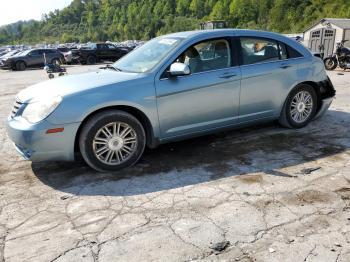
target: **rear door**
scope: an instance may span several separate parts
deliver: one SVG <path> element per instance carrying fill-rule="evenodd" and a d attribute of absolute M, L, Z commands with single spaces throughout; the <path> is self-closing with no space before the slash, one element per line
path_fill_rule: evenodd
<path fill-rule="evenodd" d="M 286 47 L 284 44 L 272 39 L 256 37 L 240 37 L 241 55 L 241 70 L 242 74 L 241 87 L 239 118 L 239 122 L 242 123 L 265 118 L 273 118 L 280 115 L 281 105 L 284 101 L 290 87 L 296 84 L 298 80 L 297 72 L 300 61 L 293 59 L 288 59 Z"/>

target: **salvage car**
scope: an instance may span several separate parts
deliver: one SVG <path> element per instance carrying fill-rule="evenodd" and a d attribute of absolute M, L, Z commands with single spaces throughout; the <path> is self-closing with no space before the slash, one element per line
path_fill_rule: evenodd
<path fill-rule="evenodd" d="M 10 69 L 20 71 L 22 71 L 29 67 L 34 67 L 43 66 L 45 63 L 45 55 L 47 63 L 56 64 L 63 60 L 63 55 L 58 51 L 54 49 L 31 49 L 19 53 L 6 59 L 2 61 L 0 68 L 6 69 Z"/>
<path fill-rule="evenodd" d="M 80 48 L 78 49 L 73 52 L 74 59 L 80 60 L 79 61 L 83 64 L 95 64 L 100 61 L 113 61 L 113 62 L 119 59 L 129 52 L 130 51 L 125 48 L 121 48 L 109 43 L 99 43 L 95 44 L 91 44 L 87 46 L 89 47 Z"/>
<path fill-rule="evenodd" d="M 55 160 L 73 160 L 80 153 L 88 165 L 99 171 L 113 171 L 133 165 L 139 160 L 146 146 L 152 148 L 160 144 L 210 133 L 231 128 L 236 128 L 262 122 L 278 120 L 284 126 L 290 128 L 302 128 L 321 115 L 328 109 L 335 95 L 335 90 L 324 69 L 323 61 L 295 41 L 275 33 L 245 30 L 222 29 L 176 33 L 155 38 L 136 49 L 112 65 L 98 71 L 77 75 L 67 76 L 37 84 L 21 91 L 17 96 L 7 123 L 7 132 L 19 153 L 26 159 L 34 161 Z"/>

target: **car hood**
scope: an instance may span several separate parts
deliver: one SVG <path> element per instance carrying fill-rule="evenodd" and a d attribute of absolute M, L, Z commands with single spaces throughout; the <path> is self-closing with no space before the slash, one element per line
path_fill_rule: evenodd
<path fill-rule="evenodd" d="M 24 103 L 28 103 L 33 102 L 44 99 L 47 97 L 58 96 L 58 95 L 63 97 L 71 94 L 85 91 L 91 89 L 98 88 L 109 85 L 116 84 L 136 79 L 142 77 L 142 74 L 134 73 L 119 72 L 106 69 L 104 70 L 99 70 L 99 71 L 67 76 L 58 77 L 54 79 L 45 81 L 31 86 L 25 89 L 18 93 L 17 99 Z"/>
<path fill-rule="evenodd" d="M 27 56 L 19 55 L 12 55 L 12 56 L 5 58 L 8 59 L 13 59 L 24 58 Z"/>

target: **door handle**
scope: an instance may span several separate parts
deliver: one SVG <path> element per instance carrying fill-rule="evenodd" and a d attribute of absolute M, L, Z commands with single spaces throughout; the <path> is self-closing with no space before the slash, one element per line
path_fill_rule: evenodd
<path fill-rule="evenodd" d="M 291 65 L 286 64 L 282 64 L 280 67 L 280 68 L 285 69 L 292 67 Z"/>
<path fill-rule="evenodd" d="M 225 78 L 226 79 L 231 78 L 237 76 L 237 74 L 231 73 L 225 73 L 221 75 L 220 74 L 219 78 Z"/>

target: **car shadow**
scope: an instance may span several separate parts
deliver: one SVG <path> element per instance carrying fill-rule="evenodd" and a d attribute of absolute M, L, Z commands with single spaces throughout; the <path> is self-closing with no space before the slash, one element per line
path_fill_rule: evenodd
<path fill-rule="evenodd" d="M 152 150 L 147 150 L 141 160 L 136 166 L 114 173 L 97 173 L 80 161 L 71 163 L 67 162 L 56 162 L 32 163 L 32 170 L 41 182 L 57 190 L 77 195 L 131 196 L 172 189 L 211 181 L 223 178 L 252 173 L 261 172 L 290 179 L 291 175 L 283 172 L 281 169 L 307 163 L 321 158 L 334 157 L 335 162 L 337 154 L 345 152 L 350 148 L 350 113 L 338 111 L 328 111 L 324 117 L 311 123 L 308 127 L 296 130 L 286 129 L 275 123 L 260 125 L 248 128 L 235 130 L 164 145 Z M 303 175 L 302 169 L 298 175 Z"/>

